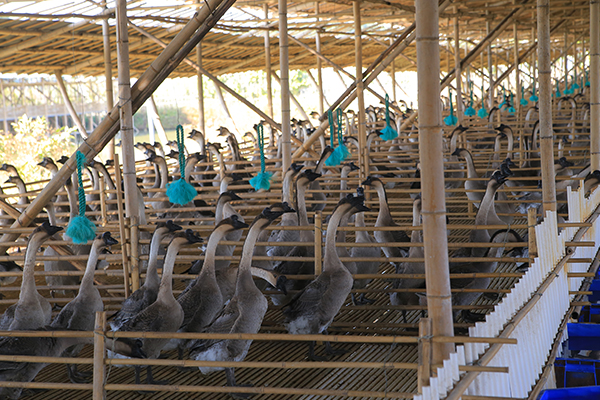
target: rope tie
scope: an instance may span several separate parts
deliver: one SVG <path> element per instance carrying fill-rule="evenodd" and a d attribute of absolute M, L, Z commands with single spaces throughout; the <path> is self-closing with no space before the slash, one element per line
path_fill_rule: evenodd
<path fill-rule="evenodd" d="M 343 129 L 342 116 L 343 112 L 339 107 L 336 111 L 338 125 L 337 130 L 338 144 L 330 155 L 325 162 L 326 165 L 331 167 L 340 165 L 350 154 L 347 148 L 343 142 L 343 138 L 342 129 Z M 336 130 L 334 126 L 334 122 L 333 113 L 330 111 L 328 111 L 328 117 L 330 125 L 330 134 L 331 148 L 334 144 L 334 138 Z"/>
<path fill-rule="evenodd" d="M 389 100 L 389 96 L 390 95 L 386 94 L 385 99 L 385 104 L 386 108 L 385 115 L 386 121 L 386 125 L 383 130 L 380 131 L 380 138 L 385 141 L 390 141 L 398 137 L 398 132 L 392 128 L 390 123 Z"/>
<path fill-rule="evenodd" d="M 532 85 L 532 94 L 529 99 L 532 103 L 536 103 L 539 99 L 537 95 L 536 94 L 536 82 L 535 77 L 534 77 Z"/>
<path fill-rule="evenodd" d="M 473 96 L 474 98 L 473 87 L 473 82 L 469 80 L 469 85 L 468 83 L 470 94 L 470 98 L 469 107 L 465 110 L 464 115 L 470 117 L 476 116 L 476 112 L 473 106 L 474 102 Z"/>
<path fill-rule="evenodd" d="M 454 115 L 454 111 L 452 99 L 452 93 L 449 89 L 450 110 L 450 114 L 446 117 L 444 118 L 444 122 L 447 126 L 451 126 L 455 125 L 458 121 L 457 117 Z"/>
<path fill-rule="evenodd" d="M 523 86 L 521 86 L 521 95 L 520 104 L 523 106 L 527 106 L 528 102 L 528 101 L 525 97 L 525 87 Z"/>
<path fill-rule="evenodd" d="M 95 238 L 96 226 L 89 219 L 85 217 L 86 203 L 85 193 L 83 188 L 82 171 L 86 161 L 85 155 L 79 150 L 76 153 L 78 189 L 78 200 L 79 214 L 70 221 L 66 233 L 76 244 L 84 244 Z"/>
<path fill-rule="evenodd" d="M 178 156 L 180 171 L 180 179 L 177 180 L 168 185 L 166 192 L 170 202 L 175 204 L 184 205 L 189 203 L 194 199 L 197 194 L 196 189 L 189 183 L 185 179 L 185 157 L 184 134 L 182 125 L 178 125 L 176 129 L 178 150 L 179 152 Z"/>
<path fill-rule="evenodd" d="M 483 83 L 482 81 L 481 90 L 482 95 L 481 97 L 482 101 L 481 102 L 481 107 L 478 111 L 477 114 L 479 118 L 486 118 L 489 114 L 485 107 L 485 93 Z"/>

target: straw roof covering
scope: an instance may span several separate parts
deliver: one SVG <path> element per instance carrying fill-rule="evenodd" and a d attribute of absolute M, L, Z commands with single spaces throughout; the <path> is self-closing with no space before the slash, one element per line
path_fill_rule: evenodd
<path fill-rule="evenodd" d="M 100 75 L 104 73 L 102 25 L 102 9 L 97 2 L 89 0 L 62 5 L 58 1 L 47 0 L 30 3 L 8 2 L 0 7 L 0 73 L 53 73 L 58 70 L 67 75 Z M 202 42 L 203 67 L 215 75 L 265 68 L 264 32 L 271 31 L 271 62 L 274 69 L 279 67 L 277 2 L 268 1 L 269 18 L 265 19 L 264 2 L 239 0 Z M 486 21 L 492 28 L 515 9 L 519 10 L 514 17 L 518 33 L 518 46 L 521 53 L 531 45 L 535 26 L 536 1 L 521 1 L 481 1 L 459 0 L 440 15 L 442 71 L 454 66 L 454 17 L 459 16 L 461 47 L 470 49 L 486 36 Z M 354 66 L 353 16 L 351 1 L 321 2 L 316 15 L 316 2 L 288 2 L 289 34 L 314 49 L 316 32 L 320 32 L 323 55 L 342 67 Z M 371 62 L 414 21 L 414 1 L 366 0 L 361 4 L 364 66 Z M 127 8 L 132 24 L 145 30 L 165 42 L 169 42 L 193 14 L 199 4 L 175 0 L 169 5 L 153 1 L 131 1 Z M 553 58 L 559 57 L 564 49 L 564 42 L 582 41 L 589 37 L 589 1 L 553 1 L 551 5 L 551 27 L 564 20 L 553 34 Z M 130 65 L 132 76 L 140 75 L 163 49 L 130 25 Z M 498 64 L 511 63 L 514 44 L 513 29 L 507 28 L 493 44 Z M 290 69 L 307 69 L 316 67 L 316 56 L 290 40 Z M 396 71 L 416 69 L 415 43 L 396 59 Z M 110 27 L 113 68 L 116 67 L 116 44 L 113 2 L 109 2 L 107 11 Z M 196 72 L 192 66 L 182 63 L 171 76 L 193 76 Z M 582 52 L 578 45 L 569 49 L 571 56 Z M 473 64 L 477 68 L 480 60 L 476 59 Z"/>

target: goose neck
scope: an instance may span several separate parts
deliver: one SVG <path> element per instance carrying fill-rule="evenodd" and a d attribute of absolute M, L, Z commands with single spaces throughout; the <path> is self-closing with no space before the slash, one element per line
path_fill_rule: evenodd
<path fill-rule="evenodd" d="M 205 257 L 201 273 L 208 273 L 214 276 L 215 270 L 215 261 L 216 251 L 220 242 L 230 228 L 229 224 L 224 226 L 218 227 L 212 232 L 208 240 L 207 247 L 205 253 Z"/>
<path fill-rule="evenodd" d="M 377 221 L 378 223 L 382 223 L 384 219 L 388 221 L 391 220 L 391 216 L 387 199 L 387 195 L 384 187 L 381 182 L 377 182 L 375 186 L 378 195 L 379 207 L 380 208 Z"/>
<path fill-rule="evenodd" d="M 467 167 L 467 174 L 468 178 L 476 178 L 478 177 L 477 172 L 475 168 L 472 156 L 470 152 L 466 150 L 462 152 L 462 154 L 465 159 Z"/>
<path fill-rule="evenodd" d="M 167 165 L 165 159 L 159 156 L 155 157 L 155 162 L 159 169 L 160 177 L 161 179 L 160 188 L 165 190 L 168 182 L 168 174 L 169 176 Z"/>
<path fill-rule="evenodd" d="M 297 184 L 296 191 L 296 201 L 298 217 L 298 221 L 300 226 L 308 226 L 309 224 L 307 213 L 305 197 L 306 190 L 307 188 L 307 184 L 301 183 Z"/>
<path fill-rule="evenodd" d="M 172 287 L 172 279 L 173 271 L 177 255 L 184 243 L 188 240 L 184 238 L 175 238 L 171 243 L 168 248 L 164 263 L 162 275 L 159 288 L 158 297 L 165 299 L 166 298 L 173 298 Z"/>
<path fill-rule="evenodd" d="M 335 245 L 337 234 L 338 228 L 342 219 L 349 211 L 350 205 L 346 204 L 337 208 L 337 209 L 331 216 L 327 228 L 325 243 L 326 248 L 325 253 L 325 258 L 329 261 L 333 261 L 337 260 L 337 263 L 333 262 L 329 262 L 323 263 L 323 268 L 328 270 L 328 267 L 334 266 L 340 264 Z"/>
<path fill-rule="evenodd" d="M 36 260 L 37 252 L 39 248 L 49 237 L 44 232 L 35 233 L 30 240 L 26 249 L 25 259 L 23 267 L 23 274 L 20 294 L 19 298 L 25 299 L 30 298 L 36 292 L 36 288 L 34 272 Z"/>
<path fill-rule="evenodd" d="M 80 292 L 85 288 L 93 286 L 94 275 L 98 261 L 100 250 L 102 243 L 102 239 L 96 239 L 91 247 L 89 257 L 87 261 L 86 268 L 82 279 L 80 288 Z"/>
<path fill-rule="evenodd" d="M 156 231 L 152 237 L 148 257 L 149 257 L 146 275 L 146 279 L 144 283 L 144 286 L 158 287 L 160 280 L 158 274 L 157 268 L 158 264 L 158 254 L 160 247 L 161 242 L 164 237 L 164 235 L 168 229 L 165 227 L 161 227 Z"/>

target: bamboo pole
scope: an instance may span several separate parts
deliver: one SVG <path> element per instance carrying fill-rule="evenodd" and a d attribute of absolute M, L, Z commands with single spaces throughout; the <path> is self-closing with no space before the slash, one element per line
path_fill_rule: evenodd
<path fill-rule="evenodd" d="M 272 119 L 274 116 L 273 107 L 272 84 L 271 54 L 270 47 L 270 34 L 269 30 L 265 30 L 264 35 L 265 57 L 266 84 L 267 98 L 267 113 Z M 265 16 L 265 20 L 269 20 L 269 6 L 267 2 L 263 6 Z M 270 143 L 271 147 L 274 143 Z"/>
<path fill-rule="evenodd" d="M 151 95 L 146 102 L 147 106 L 148 105 L 153 124 L 156 130 L 160 142 L 165 148 L 167 145 L 168 139 L 160 118 L 155 101 L 153 95 Z"/>
<path fill-rule="evenodd" d="M 102 22 L 103 46 L 105 80 L 105 84 L 107 111 L 108 112 L 114 108 L 114 100 L 112 76 L 112 68 L 110 42 L 110 30 L 108 22 L 108 19 L 103 19 Z M 115 147 L 114 138 L 109 144 L 107 153 L 108 153 L 107 159 L 114 159 Z M 107 11 L 106 0 L 103 0 L 103 9 Z"/>
<path fill-rule="evenodd" d="M 537 225 L 536 211 L 534 208 L 530 208 L 527 210 L 528 228 L 528 242 L 529 256 L 531 260 L 530 265 L 535 257 L 537 257 L 537 246 L 535 230 L 535 226 Z"/>
<path fill-rule="evenodd" d="M 552 87 L 551 81 L 550 46 L 550 36 L 549 21 L 550 15 L 549 4 L 549 0 L 537 0 L 538 51 L 539 67 L 539 106 L 541 154 L 541 162 L 543 201 L 543 208 L 544 212 L 556 210 L 556 197 L 554 171 L 553 142 L 554 138 L 552 122 L 552 101 L 551 97 Z"/>
<path fill-rule="evenodd" d="M 431 373 L 432 355 L 432 326 L 430 318 L 421 318 L 419 321 L 419 331 L 418 354 L 418 392 L 421 393 L 424 387 L 429 386 Z"/>
<path fill-rule="evenodd" d="M 131 292 L 134 292 L 140 288 L 140 275 L 139 240 L 140 236 L 139 225 L 139 219 L 134 215 L 131 219 L 130 232 L 131 254 L 130 262 L 131 268 Z"/>
<path fill-rule="evenodd" d="M 355 58 L 356 76 L 355 80 L 358 105 L 358 132 L 359 150 L 366 148 L 366 115 L 365 111 L 362 57 L 362 28 L 361 23 L 360 0 L 354 0 L 353 3 L 354 29 L 355 43 Z M 360 151 L 358 152 L 359 158 L 359 178 L 361 182 L 369 175 L 369 171 L 366 169 L 364 152 Z"/>
<path fill-rule="evenodd" d="M 592 170 L 600 170 L 600 30 L 599 26 L 600 16 L 600 0 L 590 0 L 590 70 L 589 74 L 590 78 L 590 134 L 591 146 L 590 150 L 591 156 L 591 164 Z"/>
<path fill-rule="evenodd" d="M 198 94 L 198 105 L 199 119 L 198 126 L 201 132 L 204 134 L 206 133 L 205 128 L 205 115 L 204 102 L 203 79 L 202 74 L 199 70 L 197 74 Z M 202 43 L 199 43 L 196 47 L 196 61 L 199 67 L 202 67 Z"/>
<path fill-rule="evenodd" d="M 455 64 L 455 75 L 456 97 L 456 112 L 458 119 L 459 126 L 463 124 L 464 114 L 464 104 L 462 98 L 462 73 L 460 43 L 460 29 L 458 13 L 458 6 L 454 7 L 456 15 L 454 19 L 454 38 L 455 44 L 454 48 Z"/>
<path fill-rule="evenodd" d="M 118 217 L 121 243 L 121 250 L 123 274 L 123 280 L 125 295 L 126 299 L 131 294 L 129 275 L 129 257 L 127 252 L 126 239 L 126 231 L 124 221 L 123 204 L 123 200 L 121 186 L 121 176 L 119 158 L 118 154 L 115 154 L 114 166 L 115 176 L 115 182 L 117 190 L 117 201 Z"/>
<path fill-rule="evenodd" d="M 289 98 L 296 108 L 300 113 L 304 119 L 304 120 L 308 121 L 312 126 L 312 124 L 309 119 L 308 115 L 300 103 L 290 90 L 289 93 Z M 272 76 L 275 80 L 277 82 L 281 85 L 281 80 L 277 73 L 273 71 Z M 289 79 L 288 81 L 288 86 L 289 84 Z"/>
<path fill-rule="evenodd" d="M 316 60 L 317 62 L 317 89 L 319 97 L 318 106 L 319 116 L 322 116 L 324 112 L 324 90 L 323 85 L 322 66 L 322 62 L 321 58 L 317 56 Z M 318 29 L 315 34 L 315 47 L 317 52 L 321 54 L 321 35 Z M 315 2 L 315 14 L 318 15 L 319 13 L 319 2 Z M 319 19 L 320 18 L 316 17 L 316 24 L 319 24 Z"/>
<path fill-rule="evenodd" d="M 68 94 L 62 75 L 61 71 L 56 71 L 55 74 L 56 80 L 65 105 L 74 122 L 78 128 L 80 134 L 84 139 L 88 139 L 88 134 L 71 101 Z"/>
<path fill-rule="evenodd" d="M 487 46 L 487 65 L 489 78 L 488 97 L 488 109 L 491 110 L 494 106 L 494 87 L 495 83 L 493 78 L 492 69 L 492 41 L 490 40 Z M 489 10 L 486 9 L 486 35 L 489 35 L 491 31 L 491 22 L 489 16 Z M 483 99 L 483 93 L 482 96 Z"/>
<path fill-rule="evenodd" d="M 425 260 L 428 314 L 432 320 L 432 335 L 453 336 L 452 308 L 449 276 L 443 162 L 441 155 L 443 151 L 441 124 L 439 67 L 440 63 L 439 46 L 439 9 L 437 0 L 421 0 L 416 3 L 418 81 L 418 103 L 422 111 L 419 120 L 419 134 L 422 142 L 419 147 L 419 157 L 421 165 L 422 196 L 423 237 Z M 438 364 L 448 357 L 454 346 L 436 343 L 433 347 L 432 363 Z"/>
<path fill-rule="evenodd" d="M 129 42 L 127 27 L 127 4 L 126 0 L 116 0 L 118 67 L 119 99 L 119 114 L 121 138 L 121 147 L 123 167 L 123 176 L 125 200 L 125 213 L 127 217 L 138 216 L 140 212 L 138 204 L 136 173 L 135 168 L 134 140 L 133 135 L 133 116 L 131 100 L 131 94 L 129 64 Z"/>
<path fill-rule="evenodd" d="M 105 373 L 105 356 L 106 358 L 104 333 L 106 329 L 106 312 L 102 311 L 103 312 L 96 312 L 95 318 L 94 339 L 93 377 L 93 389 L 92 400 L 103 400 L 106 398 L 106 394 L 104 386 L 106 376 Z"/>
<path fill-rule="evenodd" d="M 515 109 L 519 110 L 522 108 L 520 104 L 521 97 L 521 93 L 520 89 L 521 85 L 520 80 L 519 57 L 519 49 L 518 28 L 516 20 L 513 23 L 513 38 L 514 42 L 513 51 L 513 60 L 515 75 L 515 89 L 514 104 L 511 105 L 516 108 Z M 516 5 L 517 0 L 513 0 L 513 4 Z M 521 115 L 520 113 L 517 115 Z"/>
<path fill-rule="evenodd" d="M 282 175 L 288 170 L 291 164 L 292 155 L 291 138 L 290 98 L 289 81 L 289 51 L 287 21 L 287 0 L 278 0 L 279 32 L 280 66 L 281 108 L 282 119 L 281 124 L 282 158 Z"/>

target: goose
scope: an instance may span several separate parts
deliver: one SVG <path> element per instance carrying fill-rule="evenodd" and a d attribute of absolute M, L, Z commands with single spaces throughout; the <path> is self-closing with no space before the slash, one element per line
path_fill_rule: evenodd
<path fill-rule="evenodd" d="M 234 134 L 224 127 L 220 127 L 218 130 L 219 132 L 218 136 L 225 136 L 227 143 L 230 147 L 232 159 L 235 163 L 233 167 L 234 170 L 244 171 L 248 169 L 248 168 L 252 168 L 252 164 L 247 161 L 241 154 L 238 141 Z M 252 178 L 252 174 L 249 172 L 238 172 L 241 178 L 246 181 Z"/>
<path fill-rule="evenodd" d="M 465 278 L 451 280 L 451 288 L 456 289 L 476 289 L 483 290 L 488 288 L 491 278 L 473 278 L 468 276 L 477 273 L 491 273 L 496 269 L 497 261 L 472 262 L 450 263 L 450 274 L 466 274 Z M 494 244 L 501 243 L 508 244 L 506 243 L 524 242 L 519 234 L 513 230 L 508 229 L 498 231 L 490 238 L 489 242 Z M 482 294 L 477 292 L 469 292 L 461 291 L 452 295 L 452 305 L 470 305 Z M 485 315 L 474 313 L 469 310 L 453 310 L 453 314 L 455 321 L 460 313 L 464 320 L 471 323 L 485 320 Z M 496 258 L 502 256 L 506 246 L 496 247 L 485 248 L 482 257 Z M 420 295 L 420 305 L 426 305 L 426 296 Z"/>
<path fill-rule="evenodd" d="M 26 194 L 27 192 L 26 186 L 23 180 L 18 176 L 11 176 L 4 182 L 9 183 L 16 185 L 18 191 L 20 196 L 18 202 L 16 203 L 22 207 L 16 207 L 21 211 L 30 203 L 29 199 Z"/>
<path fill-rule="evenodd" d="M 312 191 L 318 191 L 311 194 L 311 199 L 313 202 L 312 206 L 308 209 L 311 211 L 321 211 L 325 208 L 326 204 L 326 197 L 322 190 L 321 184 L 318 181 L 314 180 L 310 184 L 309 189 Z M 329 156 L 333 151 L 332 147 L 326 146 L 321 155 L 319 160 L 315 166 L 314 173 L 318 174 L 323 175 L 323 169 L 326 161 Z"/>
<path fill-rule="evenodd" d="M 467 180 L 465 180 L 464 185 L 467 197 L 473 203 L 476 208 L 478 208 L 484 193 L 485 187 L 485 182 L 479 179 L 479 177 L 474 165 L 472 155 L 467 149 L 457 148 L 452 154 L 452 155 L 465 158 L 467 170 Z"/>
<path fill-rule="evenodd" d="M 35 229 L 29 238 L 26 250 L 21 287 L 18 302 L 7 309 L 0 320 L 0 330 L 33 330 L 38 329 L 50 323 L 52 308 L 49 302 L 42 296 L 38 292 L 36 288 L 34 273 L 37 252 L 41 245 L 62 229 L 61 227 L 54 226 L 46 221 L 43 224 Z"/>
<path fill-rule="evenodd" d="M 283 311 L 285 319 L 284 325 L 290 334 L 318 334 L 324 332 L 332 322 L 349 295 L 353 284 L 353 279 L 351 274 L 340 260 L 335 249 L 335 243 L 338 226 L 344 216 L 358 212 L 370 211 L 364 204 L 364 196 L 355 197 L 351 195 L 339 201 L 329 220 L 326 236 L 322 273 L 293 298 Z M 314 354 L 314 342 L 310 342 L 308 357 L 312 360 L 319 361 L 324 359 Z M 328 347 L 330 354 L 334 352 Z"/>
<path fill-rule="evenodd" d="M 155 210 L 160 210 L 160 213 L 156 213 L 158 218 L 164 218 L 167 209 L 171 208 L 171 204 L 166 196 L 165 192 L 169 181 L 169 173 L 167 164 L 164 158 L 153 152 L 148 155 L 147 161 L 152 163 L 158 167 L 160 184 L 159 187 L 160 191 L 154 193 L 149 202 L 148 201 L 150 207 Z"/>
<path fill-rule="evenodd" d="M 216 226 L 208 239 L 204 262 L 199 275 L 190 283 L 186 289 L 177 299 L 182 308 L 184 316 L 179 332 L 200 332 L 210 324 L 222 309 L 225 302 L 221 289 L 217 281 L 215 270 L 215 257 L 219 243 L 228 233 L 248 227 L 248 225 L 238 219 L 236 215 L 232 215 L 231 217 L 221 220 Z M 180 340 L 178 348 L 181 352 L 188 342 L 188 340 Z"/>
<path fill-rule="evenodd" d="M 206 156 L 206 146 L 205 137 L 203 133 L 195 129 L 192 129 L 187 138 L 193 140 L 199 145 L 200 149 L 200 154 L 204 156 Z"/>
<path fill-rule="evenodd" d="M 75 330 L 90 331 L 94 329 L 96 312 L 103 311 L 104 307 L 100 293 L 93 283 L 94 275 L 98 262 L 98 258 L 101 252 L 112 245 L 118 244 L 118 241 L 113 238 L 109 232 L 105 232 L 93 241 L 86 267 L 77 296 L 61 309 L 60 313 L 55 317 L 51 324 L 52 328 L 58 330 Z M 85 382 L 85 377 L 89 377 L 89 374 L 84 374 L 77 371 L 76 365 L 68 364 L 67 368 L 69 379 L 74 383 L 81 383 Z M 66 357 L 76 357 L 82 349 L 83 345 L 79 345 L 68 349 L 62 355 Z"/>
<path fill-rule="evenodd" d="M 419 298 L 415 293 L 409 292 L 394 292 L 390 294 L 390 301 L 392 305 L 419 305 Z M 396 274 L 425 274 L 425 266 L 424 262 L 401 262 L 396 270 Z M 393 289 L 406 289 L 417 288 L 425 284 L 425 279 L 396 279 L 393 283 Z M 421 198 L 419 197 L 413 201 L 413 227 L 417 227 L 421 225 Z M 411 246 L 408 253 L 408 258 L 424 258 L 424 248 L 419 246 Z M 413 229 L 411 236 L 411 244 L 423 243 L 422 231 Z M 404 322 L 407 323 L 407 313 L 403 308 L 402 313 Z"/>
<path fill-rule="evenodd" d="M 54 204 L 61 203 L 61 205 L 55 205 L 55 211 L 59 213 L 68 213 L 70 208 L 68 205 L 64 205 L 68 200 L 66 192 L 64 188 L 60 189 L 57 194 L 57 195 L 52 201 Z M 43 159 L 40 163 L 36 164 L 48 170 L 53 178 L 59 171 L 58 167 L 52 158 L 48 157 L 43 157 Z M 57 218 L 57 221 L 61 224 L 68 222 L 68 218 Z"/>
<path fill-rule="evenodd" d="M 371 247 L 352 247 L 350 251 L 350 257 L 355 258 L 379 258 L 381 255 L 381 248 L 376 245 Z M 380 265 L 380 261 L 356 261 L 356 274 L 377 274 Z M 372 245 L 378 243 L 367 231 L 360 229 L 355 232 L 355 243 L 360 244 L 368 243 Z M 368 299 L 363 292 L 357 299 L 352 292 L 352 299 L 355 304 L 372 304 L 375 300 Z M 364 212 L 360 212 L 355 215 L 355 227 L 360 228 L 365 228 L 365 217 Z M 353 289 L 364 289 L 373 279 L 355 279 Z M 357 190 L 358 195 L 364 195 L 364 189 L 360 186 Z"/>
<path fill-rule="evenodd" d="M 181 230 L 181 226 L 174 224 L 172 220 L 169 220 L 165 223 L 161 223 L 157 224 L 151 240 L 148 258 L 149 259 L 144 284 L 127 298 L 123 302 L 119 311 L 113 317 L 110 322 L 111 329 L 115 331 L 119 330 L 121 326 L 147 307 L 156 301 L 159 289 L 160 281 L 158 273 L 159 262 L 158 260 L 159 250 L 162 248 L 161 243 L 165 238 L 172 236 L 174 232 Z"/>
<path fill-rule="evenodd" d="M 379 200 L 379 211 L 375 226 L 376 228 L 381 227 L 394 227 L 396 225 L 390 213 L 389 206 L 387 202 L 387 197 L 383 182 L 378 178 L 370 176 L 360 185 L 363 186 L 372 186 L 377 192 Z M 378 243 L 405 242 L 411 241 L 406 232 L 397 230 L 388 231 L 374 230 L 374 236 Z M 394 246 L 381 246 L 382 250 L 388 258 L 405 257 L 409 249 Z"/>
<path fill-rule="evenodd" d="M 284 177 L 282 185 L 282 203 L 293 204 L 292 199 L 294 180 L 303 167 L 293 162 Z M 274 230 L 270 232 L 269 241 L 272 242 L 298 242 L 300 235 L 298 230 Z M 278 226 L 298 226 L 298 213 L 284 213 Z M 267 250 L 267 254 L 272 257 L 278 257 L 283 256 L 291 250 L 292 246 L 272 246 Z"/>
<path fill-rule="evenodd" d="M 203 240 L 194 234 L 189 228 L 183 235 L 176 236 L 170 243 L 168 248 L 156 301 L 120 326 L 118 331 L 133 331 L 174 332 L 180 327 L 184 317 L 182 308 L 173 295 L 172 288 L 172 276 L 177 254 L 185 243 L 194 244 Z M 158 358 L 162 349 L 170 339 L 149 339 L 141 338 L 136 340 L 124 339 L 119 339 L 107 342 L 107 347 L 125 356 L 132 357 L 138 357 L 142 355 L 146 358 Z M 161 384 L 152 378 L 151 366 L 147 366 L 147 384 Z M 140 384 L 140 367 L 136 367 L 135 382 Z"/>
<path fill-rule="evenodd" d="M 305 193 L 310 183 L 321 176 L 311 170 L 307 170 L 298 175 L 296 182 L 296 200 L 298 220 L 298 226 L 309 226 L 306 206 Z M 277 262 L 273 269 L 279 274 L 284 275 L 311 274 L 314 270 L 314 261 L 307 261 L 286 260 Z M 285 257 L 314 257 L 314 246 L 297 245 L 291 248 Z M 301 230 L 299 233 L 300 242 L 307 243 L 314 243 L 314 234 L 312 230 Z M 307 284 L 303 281 L 290 279 L 286 281 L 286 292 L 295 289 L 300 289 Z M 270 297 L 275 305 L 283 305 L 290 299 L 289 295 L 276 294 Z"/>
<path fill-rule="evenodd" d="M 268 306 L 267 299 L 256 286 L 252 278 L 251 265 L 254 247 L 261 232 L 277 218 L 284 213 L 280 211 L 271 211 L 269 206 L 255 218 L 250 227 L 244 244 L 239 265 L 235 294 L 229 303 L 209 326 L 204 329 L 204 333 L 258 333 Z M 195 360 L 210 361 L 243 361 L 253 340 L 197 340 L 190 351 L 190 357 Z M 237 386 L 234 369 L 217 367 L 199 367 L 200 371 L 205 374 L 225 369 L 228 386 L 233 387 Z M 233 397 L 247 398 L 251 396 L 246 394 L 234 393 Z"/>

